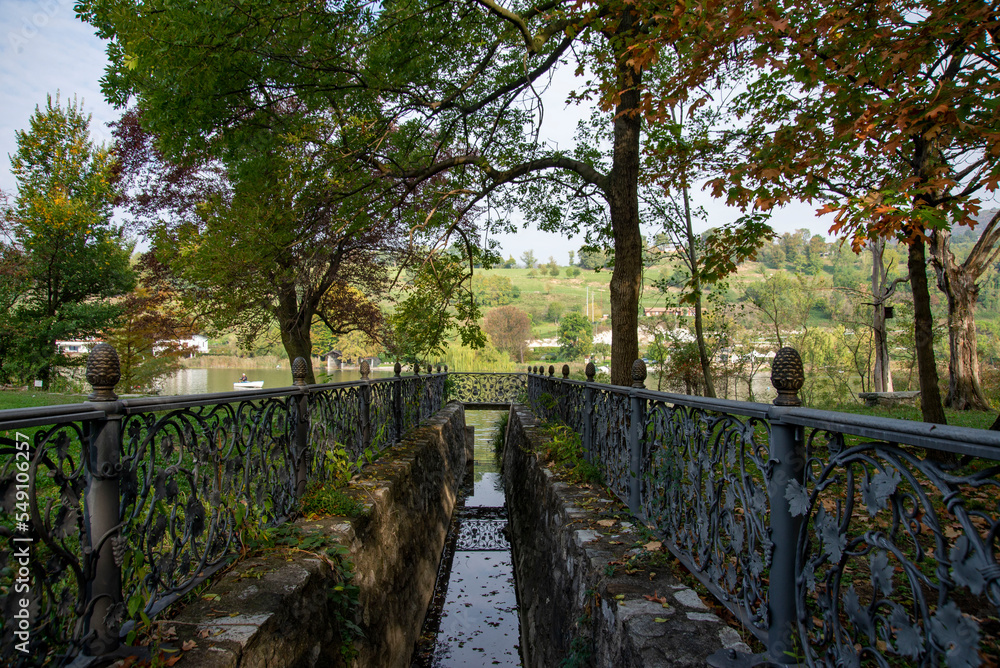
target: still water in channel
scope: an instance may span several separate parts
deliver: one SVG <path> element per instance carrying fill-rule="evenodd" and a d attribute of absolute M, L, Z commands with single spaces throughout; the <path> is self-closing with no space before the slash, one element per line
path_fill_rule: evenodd
<path fill-rule="evenodd" d="M 446 668 L 470 666 L 521 666 L 518 610 L 510 546 L 506 529 L 505 497 L 493 455 L 492 440 L 496 422 L 504 412 L 497 411 L 466 410 L 466 423 L 475 426 L 475 460 L 472 485 L 467 487 L 457 506 L 439 571 L 435 595 L 427 614 L 422 637 L 414 653 L 412 668 Z"/>

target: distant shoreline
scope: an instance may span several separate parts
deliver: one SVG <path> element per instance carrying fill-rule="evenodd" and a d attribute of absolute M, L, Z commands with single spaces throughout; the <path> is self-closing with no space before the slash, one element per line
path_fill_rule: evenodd
<path fill-rule="evenodd" d="M 242 357 L 235 355 L 198 355 L 194 357 L 181 359 L 181 368 L 213 368 L 236 369 L 289 369 L 290 365 L 286 358 L 273 355 L 251 356 Z"/>

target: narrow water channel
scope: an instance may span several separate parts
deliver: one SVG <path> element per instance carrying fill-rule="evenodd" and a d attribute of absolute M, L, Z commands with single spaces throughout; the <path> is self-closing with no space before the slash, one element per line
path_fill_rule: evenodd
<path fill-rule="evenodd" d="M 439 571 L 435 594 L 427 614 L 421 638 L 414 652 L 411 668 L 453 668 L 469 666 L 521 666 L 517 601 L 510 546 L 506 529 L 505 497 L 493 453 L 492 441 L 496 423 L 503 411 L 467 410 L 466 423 L 475 426 L 475 464 L 456 509 Z"/>

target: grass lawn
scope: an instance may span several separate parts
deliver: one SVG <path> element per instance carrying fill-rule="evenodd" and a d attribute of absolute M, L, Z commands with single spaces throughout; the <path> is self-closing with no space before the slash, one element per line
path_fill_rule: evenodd
<path fill-rule="evenodd" d="M 81 394 L 69 394 L 53 393 L 36 390 L 2 390 L 0 394 L 0 410 L 26 408 L 42 406 L 80 403 L 85 401 L 87 395 Z"/>
<path fill-rule="evenodd" d="M 821 409 L 865 415 L 901 419 L 922 422 L 922 417 L 919 409 L 913 406 L 881 407 L 868 407 L 862 404 L 852 403 L 847 403 L 826 407 L 816 407 Z M 945 409 L 948 425 L 981 429 L 989 429 L 996 418 L 996 413 L 992 412 L 972 411 L 960 411 Z"/>

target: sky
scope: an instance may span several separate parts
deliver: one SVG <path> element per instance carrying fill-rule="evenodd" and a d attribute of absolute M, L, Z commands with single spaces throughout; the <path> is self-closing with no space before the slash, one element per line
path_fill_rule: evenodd
<path fill-rule="evenodd" d="M 16 193 L 16 183 L 10 171 L 9 156 L 16 151 L 15 131 L 25 129 L 36 105 L 45 105 L 46 94 L 59 95 L 63 104 L 74 96 L 80 101 L 85 112 L 92 114 L 91 136 L 100 143 L 111 140 L 108 123 L 118 118 L 119 112 L 104 101 L 99 82 L 106 66 L 105 45 L 95 34 L 92 27 L 77 20 L 73 8 L 74 0 L 0 0 L 0 189 L 12 196 Z M 577 122 L 590 112 L 581 106 L 565 104 L 566 95 L 574 86 L 574 78 L 567 76 L 556 80 L 543 97 L 546 109 L 541 135 L 561 147 L 571 147 Z M 524 229 L 514 234 L 496 236 L 504 255 L 518 258 L 529 249 L 542 262 L 553 256 L 560 264 L 568 260 L 568 252 L 579 248 L 583 241 L 532 229 Z M 805 227 L 828 238 L 829 217 L 818 220 L 811 205 L 793 204 L 781 209 L 772 219 L 772 225 L 779 234 Z M 716 227 L 733 221 L 741 214 L 703 192 L 695 192 L 694 201 L 708 211 L 708 226 Z M 655 233 L 655 225 L 647 225 L 646 233 Z"/>

